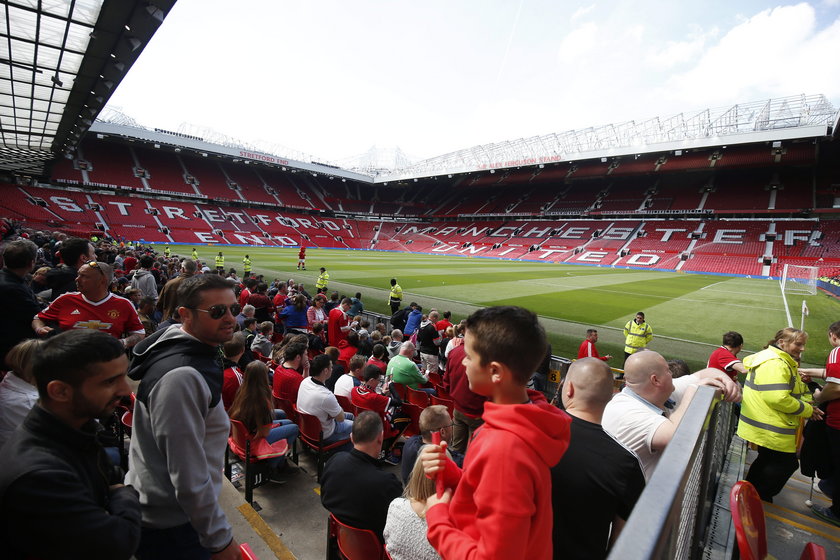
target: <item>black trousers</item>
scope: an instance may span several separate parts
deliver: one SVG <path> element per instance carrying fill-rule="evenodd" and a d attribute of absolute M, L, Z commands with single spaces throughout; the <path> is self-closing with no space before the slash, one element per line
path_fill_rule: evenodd
<path fill-rule="evenodd" d="M 758 451 L 758 456 L 752 464 L 745 479 L 754 486 L 762 500 L 772 503 L 773 497 L 781 492 L 789 478 L 799 468 L 799 463 L 795 453 L 786 453 L 759 446 Z"/>

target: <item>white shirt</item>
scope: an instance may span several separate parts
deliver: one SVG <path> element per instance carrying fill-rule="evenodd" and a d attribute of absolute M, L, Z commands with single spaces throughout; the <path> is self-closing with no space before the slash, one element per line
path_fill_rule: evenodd
<path fill-rule="evenodd" d="M 652 450 L 652 440 L 656 431 L 666 420 L 668 412 L 645 400 L 627 388 L 615 395 L 605 408 L 602 420 L 603 429 L 638 456 L 647 482 L 650 478 L 658 462 L 663 450 Z M 677 407 L 686 389 L 700 380 L 693 374 L 673 380 L 675 389 L 671 396 Z"/>
<path fill-rule="evenodd" d="M 343 374 L 336 382 L 334 389 L 334 394 L 340 396 L 351 398 L 351 393 L 355 385 L 354 382 L 354 378 L 350 373 Z"/>
<path fill-rule="evenodd" d="M 317 417 L 321 423 L 323 434 L 323 438 L 329 438 L 333 433 L 335 429 L 335 422 L 334 418 L 343 411 L 333 393 L 328 390 L 324 385 L 315 383 L 311 377 L 308 377 L 301 382 L 299 388 L 297 402 L 297 406 L 300 411 Z"/>
<path fill-rule="evenodd" d="M 38 399 L 38 393 L 37 388 L 23 380 L 12 372 L 9 372 L 0 383 L 0 448 L 8 440 L 14 431 L 23 421 Z"/>

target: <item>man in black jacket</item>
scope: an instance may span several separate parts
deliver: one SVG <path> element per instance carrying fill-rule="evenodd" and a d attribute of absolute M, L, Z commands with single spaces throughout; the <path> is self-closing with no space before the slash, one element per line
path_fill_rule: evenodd
<path fill-rule="evenodd" d="M 4 318 L 0 323 L 0 370 L 6 367 L 4 363 L 5 355 L 14 345 L 27 338 L 36 338 L 31 326 L 33 316 L 40 311 L 40 307 L 31 289 L 25 283 L 25 277 L 34 267 L 37 249 L 36 245 L 28 240 L 20 239 L 7 243 L 3 250 L 4 267 L 0 273 L 0 306 L 4 311 Z"/>
<path fill-rule="evenodd" d="M 76 558 L 112 560 L 131 558 L 138 545 L 140 536 L 140 507 L 138 494 L 132 487 L 123 485 L 122 472 L 110 462 L 98 440 L 101 427 L 94 419 L 111 415 L 120 399 L 131 394 L 126 378 L 128 363 L 123 345 L 116 339 L 103 332 L 81 329 L 62 333 L 42 343 L 33 363 L 33 372 L 37 383 L 40 400 L 0 452 L 0 529 L 4 558 Z"/>
<path fill-rule="evenodd" d="M 326 463 L 321 482 L 321 498 L 323 506 L 331 512 L 341 522 L 357 528 L 373 530 L 382 541 L 388 509 L 391 501 L 402 494 L 402 484 L 394 474 L 381 470 L 378 458 L 382 449 L 383 437 L 383 424 L 379 415 L 372 411 L 363 411 L 354 420 L 351 437 L 355 447 L 350 451 L 337 453 Z"/>

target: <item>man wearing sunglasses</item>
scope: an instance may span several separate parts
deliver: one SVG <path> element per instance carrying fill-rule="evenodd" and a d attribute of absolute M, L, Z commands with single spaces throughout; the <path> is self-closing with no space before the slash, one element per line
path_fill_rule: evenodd
<path fill-rule="evenodd" d="M 218 501 L 221 488 L 229 423 L 222 400 L 223 366 L 219 347 L 233 337 L 239 306 L 228 281 L 218 275 L 206 274 L 184 279 L 179 286 L 176 297 L 181 324 L 158 331 L 136 347 L 129 374 L 132 379 L 140 381 L 135 405 L 130 455 L 130 469 L 126 480 L 140 492 L 143 526 L 140 547 L 136 555 L 139 560 L 178 558 L 238 559 L 239 548 L 230 525 Z"/>
<path fill-rule="evenodd" d="M 56 325 L 60 331 L 75 329 L 92 329 L 105 332 L 120 340 L 124 347 L 128 348 L 132 347 L 145 337 L 145 330 L 131 301 L 110 292 L 108 288 L 113 278 L 113 268 L 104 262 L 90 261 L 79 268 L 76 279 L 78 291 L 65 293 L 58 297 L 45 309 L 37 314 L 32 323 L 33 329 L 38 336 L 47 336 L 56 329 L 48 324 Z"/>

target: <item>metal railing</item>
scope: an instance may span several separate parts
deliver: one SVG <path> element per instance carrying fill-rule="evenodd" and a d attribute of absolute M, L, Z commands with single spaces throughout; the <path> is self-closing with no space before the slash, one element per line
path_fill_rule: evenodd
<path fill-rule="evenodd" d="M 710 556 L 709 549 L 731 546 L 731 536 L 713 536 L 711 528 L 727 532 L 731 524 L 726 520 L 711 522 L 713 513 L 719 514 L 720 494 L 727 489 L 721 483 L 721 475 L 728 471 L 729 451 L 737 421 L 732 404 L 719 402 L 712 387 L 700 386 L 698 390 L 622 531 L 609 556 L 613 560 L 624 560 L 657 558 L 668 559 L 696 559 Z"/>

